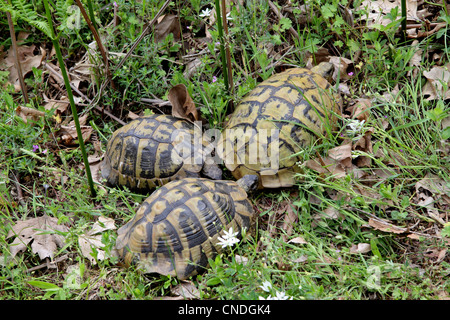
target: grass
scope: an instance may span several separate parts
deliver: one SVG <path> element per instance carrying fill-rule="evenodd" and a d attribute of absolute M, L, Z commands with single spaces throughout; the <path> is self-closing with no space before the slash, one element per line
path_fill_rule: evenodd
<path fill-rule="evenodd" d="M 180 41 L 171 34 L 156 43 L 154 33 L 148 34 L 119 71 L 113 67 L 165 1 L 143 2 L 116 1 L 117 6 L 99 1 L 92 2 L 102 39 L 110 54 L 110 65 L 117 90 L 107 87 L 100 97 L 101 105 L 119 119 L 127 121 L 128 110 L 138 114 L 147 109 L 170 112 L 164 105 L 144 105 L 139 99 L 144 98 L 166 100 L 170 86 L 183 83 L 211 128 L 221 129 L 229 116 L 226 112 L 229 99 L 237 102 L 261 81 L 284 68 L 305 65 L 309 56 L 320 60 L 320 48 L 355 61 L 350 78 L 340 79 L 350 89 L 345 101 L 346 107 L 356 98 L 365 97 L 371 100 L 370 115 L 362 128 L 374 128 L 371 136 L 372 150 L 353 151 L 353 155 L 368 156 L 372 163 L 340 178 L 332 174 L 319 173 L 305 166 L 298 187 L 284 190 L 266 190 L 250 195 L 258 215 L 255 232 L 231 250 L 211 261 L 208 272 L 189 280 L 198 290 L 200 299 L 265 299 L 284 295 L 298 299 L 437 299 L 450 296 L 448 239 L 450 235 L 447 198 L 426 192 L 427 196 L 433 196 L 436 211 L 446 225 L 432 218 L 419 198 L 417 183 L 432 174 L 442 180 L 449 190 L 450 184 L 448 130 L 443 125 L 449 116 L 448 99 L 427 100 L 423 90 L 426 79 L 420 75 L 437 63 L 428 58 L 436 52 L 448 63 L 448 27 L 422 38 L 416 46 L 401 43 L 396 33 L 401 13 L 394 10 L 390 14 L 392 25 L 373 29 L 348 27 L 337 1 L 307 1 L 308 9 L 294 8 L 279 21 L 266 2 L 250 1 L 231 9 L 229 24 L 234 95 L 226 95 L 219 58 L 218 33 L 200 13 L 204 8 L 214 8 L 214 1 L 199 0 L 188 3 L 173 0 L 166 13 L 179 13 Z M 113 218 L 118 228 L 129 220 L 145 197 L 128 191 L 97 186 L 97 196 L 92 198 L 85 178 L 82 155 L 78 147 L 64 145 L 57 133 L 60 127 L 52 112 L 45 109 L 44 95 L 60 99 L 64 92 L 42 67 L 29 72 L 26 80 L 31 101 L 29 106 L 45 112 L 45 116 L 25 122 L 16 112 L 18 106 L 23 106 L 22 96 L 7 85 L 7 74 L 0 70 L 0 81 L 4 88 L 0 93 L 0 299 L 149 299 L 172 296 L 181 282 L 169 276 L 149 276 L 121 266 L 113 252 L 117 230 L 103 231 L 101 238 L 106 259 L 101 259 L 98 247 L 90 258 L 83 255 L 79 239 L 90 230 L 100 216 Z M 32 252 L 31 246 L 11 259 L 9 231 L 11 224 L 45 214 L 69 226 L 64 245 L 56 250 L 53 264 Z M 93 37 L 83 19 L 79 20 L 79 28 L 69 28 L 66 23 L 73 13 L 64 1 L 56 1 L 57 9 L 54 18 L 61 33 L 60 41 L 65 61 L 69 69 L 80 61 Z M 94 128 L 93 136 L 86 145 L 88 155 L 103 154 L 107 139 L 121 124 L 91 108 L 87 124 Z M 50 51 L 50 42 L 43 32 L 31 32 L 30 22 L 39 18 L 35 15 L 24 17 L 26 9 L 17 6 L 18 15 L 13 16 L 17 30 L 30 32 L 23 44 L 35 44 Z M 311 148 L 304 160 L 326 154 L 329 150 L 340 145 L 347 132 L 347 118 L 341 118 L 339 131 Z M 81 81 L 80 90 L 92 100 L 104 78 L 100 54 L 95 55 L 97 68 Z M 381 219 L 411 232 L 399 233 L 377 229 L 370 225 L 370 219 Z M 200 66 L 188 79 L 184 74 L 187 62 L 199 59 Z M 442 7 L 426 4 L 437 19 L 448 19 Z M 423 49 L 419 65 L 409 64 L 419 49 Z M 71 120 L 70 111 L 60 115 L 63 125 Z M 6 21 L 0 20 L 0 34 L 8 34 Z M 10 40 L 0 37 L 0 47 L 10 48 Z M 295 217 L 288 230 L 282 223 L 289 217 Z M 44 13 L 38 1 L 31 9 Z M 87 106 L 78 105 L 78 113 L 86 112 Z M 297 32 L 299 38 L 293 37 L 290 26 Z M 358 10 L 352 7 L 353 16 L 358 18 Z M 101 148 L 95 146 L 94 141 L 101 141 Z M 386 93 L 394 96 L 386 100 Z"/>

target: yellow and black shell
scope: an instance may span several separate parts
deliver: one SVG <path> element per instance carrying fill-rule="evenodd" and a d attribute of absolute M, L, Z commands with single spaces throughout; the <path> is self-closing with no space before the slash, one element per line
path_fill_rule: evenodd
<path fill-rule="evenodd" d="M 185 120 L 166 115 L 151 115 L 136 119 L 115 131 L 108 142 L 101 168 L 102 178 L 106 179 L 107 184 L 113 186 L 125 186 L 133 190 L 148 190 L 163 185 L 169 181 L 187 177 L 198 177 L 204 165 L 204 157 L 202 145 L 194 143 L 194 124 Z M 221 178 L 221 174 L 213 178 Z"/>
<path fill-rule="evenodd" d="M 331 92 L 331 84 L 322 76 L 333 69 L 329 63 L 322 63 L 311 70 L 300 68 L 293 68 L 273 76 L 256 86 L 241 102 L 236 108 L 225 128 L 219 141 L 218 150 L 224 163 L 236 179 L 248 174 L 255 174 L 260 176 L 259 188 L 268 188 L 289 187 L 295 183 L 294 174 L 301 171 L 297 163 L 303 160 L 301 152 L 315 140 L 319 137 L 326 134 L 327 128 L 331 129 L 336 125 L 341 103 L 339 97 Z"/>
<path fill-rule="evenodd" d="M 234 181 L 216 180 L 211 180 L 203 178 L 188 178 L 168 183 L 151 194 L 138 209 L 135 216 L 129 222 L 119 229 L 116 244 L 117 249 L 126 266 L 133 264 L 140 266 L 147 273 L 156 273 L 173 276 L 184 279 L 204 271 L 208 264 L 208 259 L 212 259 L 223 250 L 218 244 L 218 237 L 223 235 L 231 227 L 240 234 L 236 237 L 240 238 L 243 228 L 249 229 L 254 217 L 254 211 L 245 190 Z"/>

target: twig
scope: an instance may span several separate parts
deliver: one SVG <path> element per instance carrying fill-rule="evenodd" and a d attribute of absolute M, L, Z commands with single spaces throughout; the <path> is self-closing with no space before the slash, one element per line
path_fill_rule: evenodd
<path fill-rule="evenodd" d="M 22 190 L 19 179 L 14 172 L 11 172 L 14 177 L 14 183 L 16 187 L 17 190 L 17 194 L 18 200 L 21 205 L 25 205 L 25 203 L 23 199 L 23 195 Z"/>
<path fill-rule="evenodd" d="M 171 104 L 171 102 L 160 99 L 141 98 L 140 101 L 140 102 L 154 104 L 158 104 L 160 106 L 170 106 Z"/>
<path fill-rule="evenodd" d="M 15 36 L 14 25 L 11 16 L 10 12 L 6 11 L 7 18 L 9 27 L 12 44 L 12 49 L 14 54 L 15 66 L 17 71 L 20 84 L 25 104 L 28 104 L 29 102 L 26 85 L 25 85 L 22 71 L 18 55 L 16 38 Z"/>

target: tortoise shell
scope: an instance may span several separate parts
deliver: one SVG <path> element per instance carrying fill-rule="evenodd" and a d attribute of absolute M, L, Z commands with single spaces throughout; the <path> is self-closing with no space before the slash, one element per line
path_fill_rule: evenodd
<path fill-rule="evenodd" d="M 254 215 L 253 207 L 247 197 L 246 191 L 234 181 L 212 180 L 201 178 L 188 178 L 170 182 L 157 190 L 146 199 L 136 212 L 135 216 L 129 222 L 119 229 L 116 243 L 116 247 L 126 266 L 133 264 L 138 264 L 148 273 L 157 273 L 167 275 L 176 276 L 180 279 L 185 279 L 204 271 L 208 264 L 208 259 L 212 259 L 223 250 L 219 243 L 218 237 L 224 234 L 231 226 L 237 233 L 240 240 L 242 227 L 249 229 Z"/>
<path fill-rule="evenodd" d="M 328 64 L 321 64 L 313 71 L 301 68 L 293 68 L 273 76 L 256 86 L 241 102 L 236 108 L 225 128 L 219 141 L 218 150 L 226 166 L 237 180 L 246 174 L 255 174 L 260 176 L 260 183 L 259 188 L 267 188 L 290 187 L 295 183 L 294 173 L 302 171 L 296 163 L 303 160 L 301 153 L 317 139 L 335 126 L 340 109 L 340 101 L 338 96 L 330 93 L 331 84 L 319 73 L 325 74 L 330 69 Z"/>
<path fill-rule="evenodd" d="M 132 121 L 115 131 L 108 142 L 104 158 L 101 167 L 101 174 L 109 186 L 125 186 L 133 190 L 149 190 L 173 180 L 185 177 L 199 177 L 205 161 L 202 145 L 194 143 L 194 124 L 185 120 L 166 115 L 152 115 L 139 118 Z M 221 178 L 221 173 L 214 178 Z"/>

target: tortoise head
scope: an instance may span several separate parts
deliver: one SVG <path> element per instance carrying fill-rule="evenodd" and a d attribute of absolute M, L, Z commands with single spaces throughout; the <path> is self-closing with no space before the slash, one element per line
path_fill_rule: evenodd
<path fill-rule="evenodd" d="M 328 62 L 322 62 L 320 63 L 312 68 L 311 67 L 311 71 L 322 76 L 323 77 L 328 80 L 330 80 L 334 70 L 334 66 L 332 63 Z"/>
<path fill-rule="evenodd" d="M 258 187 L 259 182 L 259 178 L 258 175 L 244 175 L 243 177 L 236 181 L 240 187 L 242 187 L 246 192 L 250 192 L 256 190 Z"/>

